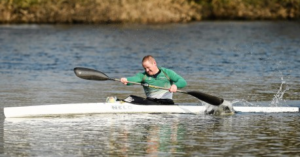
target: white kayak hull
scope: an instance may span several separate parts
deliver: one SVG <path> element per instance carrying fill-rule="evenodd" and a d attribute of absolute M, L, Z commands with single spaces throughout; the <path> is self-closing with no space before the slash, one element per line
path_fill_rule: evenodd
<path fill-rule="evenodd" d="M 10 118 L 39 117 L 53 116 L 72 115 L 76 115 L 99 114 L 122 113 L 183 113 L 200 114 L 205 112 L 206 108 L 205 106 L 176 105 L 136 105 L 128 103 L 122 102 L 117 102 L 113 103 L 90 103 L 66 104 L 48 105 L 34 106 L 12 107 L 4 107 L 4 114 L 6 118 Z M 299 112 L 299 107 L 232 107 L 237 112 L 269 112 L 267 113 L 274 112 Z"/>

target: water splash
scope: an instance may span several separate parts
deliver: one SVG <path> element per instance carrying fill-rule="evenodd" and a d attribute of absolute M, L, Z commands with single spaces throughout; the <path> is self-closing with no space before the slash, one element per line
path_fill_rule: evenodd
<path fill-rule="evenodd" d="M 262 106 L 260 105 L 267 106 L 275 107 L 282 106 L 286 101 L 283 97 L 285 93 L 289 90 L 289 87 L 286 82 L 283 76 L 281 78 L 281 83 L 279 88 L 277 92 L 274 96 L 270 104 L 269 103 L 259 102 L 253 103 L 246 101 L 248 100 L 240 99 L 232 100 L 231 102 L 233 106 Z"/>
<path fill-rule="evenodd" d="M 279 89 L 275 95 L 274 94 L 274 98 L 273 98 L 271 103 L 270 106 L 275 106 L 277 107 L 278 105 L 283 103 L 284 102 L 286 101 L 283 98 L 283 97 L 285 93 L 285 92 L 289 90 L 289 88 L 286 84 L 286 82 L 282 76 L 281 78 L 281 84 Z"/>

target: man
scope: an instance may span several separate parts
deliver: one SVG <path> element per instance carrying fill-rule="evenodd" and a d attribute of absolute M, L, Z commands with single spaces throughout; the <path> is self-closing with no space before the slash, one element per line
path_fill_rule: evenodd
<path fill-rule="evenodd" d="M 148 55 L 144 57 L 142 61 L 142 65 L 145 70 L 145 72 L 141 73 L 137 73 L 135 76 L 126 78 L 121 78 L 120 81 L 124 84 L 130 85 L 131 84 L 127 82 L 135 82 L 157 86 L 166 88 L 169 90 L 158 89 L 145 86 L 143 86 L 147 98 L 145 99 L 135 96 L 131 96 L 131 98 L 135 100 L 130 102 L 132 102 L 132 103 L 153 104 L 160 104 L 169 105 L 174 104 L 173 100 L 172 99 L 173 93 L 177 91 L 178 88 L 182 88 L 186 86 L 187 84 L 185 80 L 179 75 L 177 74 L 172 70 L 166 68 L 160 67 L 158 67 L 156 62 L 154 58 L 150 55 Z"/>

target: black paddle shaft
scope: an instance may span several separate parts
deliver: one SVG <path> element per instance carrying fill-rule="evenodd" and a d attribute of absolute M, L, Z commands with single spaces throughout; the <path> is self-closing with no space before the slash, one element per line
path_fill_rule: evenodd
<path fill-rule="evenodd" d="M 203 101 L 213 105 L 218 106 L 222 104 L 224 100 L 224 99 L 214 96 L 204 93 L 197 91 L 187 91 L 177 90 L 177 92 L 182 93 L 188 94 L 197 98 Z M 147 84 L 142 84 L 140 85 L 145 86 L 147 87 L 160 89 L 169 90 L 168 88 L 160 87 Z"/>
<path fill-rule="evenodd" d="M 102 72 L 92 69 L 85 68 L 79 67 L 75 67 L 74 70 L 75 74 L 80 78 L 88 80 L 103 81 L 107 80 L 120 81 L 119 79 L 114 79 L 110 78 L 105 74 Z M 224 100 L 224 99 L 204 93 L 197 91 L 185 91 L 177 90 L 177 92 L 182 93 L 188 94 L 193 96 L 199 99 L 212 105 L 218 106 L 222 104 Z M 152 88 L 154 88 L 168 90 L 167 88 L 160 87 L 151 85 L 133 82 L 128 82 L 136 85 L 140 85 Z"/>
<path fill-rule="evenodd" d="M 197 91 L 187 91 L 186 93 L 195 97 L 199 99 L 212 105 L 217 106 L 221 105 L 224 101 L 224 99 L 214 96 L 204 93 Z"/>

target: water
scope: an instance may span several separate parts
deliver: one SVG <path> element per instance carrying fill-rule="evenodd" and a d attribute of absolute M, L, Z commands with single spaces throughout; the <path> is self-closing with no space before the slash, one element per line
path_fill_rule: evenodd
<path fill-rule="evenodd" d="M 260 156 L 264 155 L 271 156 L 294 156 L 299 155 L 300 134 L 299 129 L 299 115 L 293 114 L 283 114 L 279 116 L 275 114 L 252 114 L 238 115 L 227 117 L 218 117 L 199 115 L 159 115 L 155 114 L 139 115 L 130 115 L 120 114 L 118 115 L 101 115 L 85 117 L 27 119 L 9 120 L 5 122 L 4 133 L 4 150 L 6 155 L 13 156 L 21 155 L 28 156 L 105 156 L 109 155 L 114 156 L 186 156 Z"/>
<path fill-rule="evenodd" d="M 299 90 L 300 44 L 300 22 L 203 22 L 199 23 L 160 25 L 40 25 L 0 25 L 0 107 L 89 102 L 103 102 L 109 96 L 115 96 L 123 98 L 131 94 L 145 96 L 140 86 L 127 87 L 117 82 L 110 81 L 102 82 L 82 80 L 76 77 L 73 72 L 74 67 L 86 67 L 99 70 L 114 78 L 132 75 L 143 70 L 141 66 L 141 60 L 144 55 L 150 54 L 155 56 L 159 65 L 173 69 L 187 80 L 188 85 L 184 90 L 199 90 L 232 101 L 234 105 L 253 106 L 300 106 Z M 252 114 L 240 114 L 225 117 L 201 115 L 183 115 L 179 114 L 167 115 L 154 114 L 136 115 L 102 115 L 50 118 L 26 119 L 5 119 L 2 111 L 0 117 L 1 125 L 0 156 L 106 156 L 110 155 L 127 156 L 239 156 L 243 155 L 252 156 L 299 156 L 299 113 L 291 113 L 269 114 L 262 113 Z M 183 94 L 177 93 L 174 98 L 177 103 L 199 103 L 197 99 Z"/>

